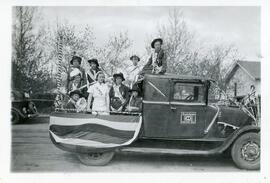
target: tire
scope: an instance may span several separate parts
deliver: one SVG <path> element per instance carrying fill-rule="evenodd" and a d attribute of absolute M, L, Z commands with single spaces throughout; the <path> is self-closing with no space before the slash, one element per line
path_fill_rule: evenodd
<path fill-rule="evenodd" d="M 77 154 L 77 156 L 81 163 L 88 166 L 103 166 L 109 163 L 113 157 L 114 156 L 114 152 L 112 150 L 111 152 L 93 153 L 81 153 Z"/>
<path fill-rule="evenodd" d="M 16 124 L 18 124 L 20 122 L 21 118 L 19 114 L 19 113 L 14 110 L 12 110 L 11 115 L 11 121 L 13 125 Z"/>
<path fill-rule="evenodd" d="M 234 162 L 239 168 L 243 169 L 252 170 L 256 170 L 260 169 L 260 137 L 258 133 L 251 132 L 247 132 L 249 133 L 244 134 L 237 139 L 234 143 L 231 150 L 231 155 Z"/>

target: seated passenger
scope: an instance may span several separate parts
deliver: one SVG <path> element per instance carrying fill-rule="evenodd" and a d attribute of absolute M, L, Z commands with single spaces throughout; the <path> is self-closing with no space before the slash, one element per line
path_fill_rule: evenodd
<path fill-rule="evenodd" d="M 66 105 L 65 104 L 65 109 L 68 109 L 68 112 L 76 112 L 76 104 L 80 98 L 82 96 L 80 91 L 79 90 L 75 90 L 75 91 L 70 92 L 70 95 L 69 93 L 70 98 Z"/>
<path fill-rule="evenodd" d="M 129 96 L 129 88 L 122 83 L 125 79 L 122 73 L 118 73 L 113 75 L 114 81 L 115 84 L 111 88 L 109 93 L 110 99 L 110 107 L 112 111 L 118 111 L 116 112 L 125 111 L 126 105 L 128 104 Z"/>
<path fill-rule="evenodd" d="M 130 91 L 131 92 L 131 96 L 129 100 L 129 102 L 126 108 L 126 111 L 131 112 L 141 112 L 142 110 L 142 98 L 138 95 L 140 94 L 140 90 L 135 84 Z"/>
<path fill-rule="evenodd" d="M 149 70 L 151 70 L 151 73 L 154 74 L 162 74 L 166 73 L 167 67 L 166 53 L 162 47 L 163 41 L 161 38 L 157 38 L 152 41 L 151 46 L 153 48 L 153 52 L 152 52 L 150 57 L 148 61 L 145 66 L 144 66 L 142 71 L 141 74 L 145 73 L 149 73 Z"/>

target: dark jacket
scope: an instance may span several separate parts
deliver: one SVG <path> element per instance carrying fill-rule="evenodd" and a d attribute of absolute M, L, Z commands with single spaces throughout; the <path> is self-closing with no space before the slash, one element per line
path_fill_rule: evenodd
<path fill-rule="evenodd" d="M 77 68 L 80 70 L 82 74 L 81 85 L 83 85 L 87 84 L 85 70 L 81 67 Z M 71 79 L 70 74 L 72 70 L 74 67 L 72 67 L 68 70 L 67 81 L 67 85 L 66 85 L 68 89 L 69 84 L 72 80 L 72 77 Z"/>
<path fill-rule="evenodd" d="M 157 55 L 157 59 L 155 60 L 153 60 L 152 55 L 151 53 L 151 56 L 145 66 L 143 67 L 142 72 L 145 73 L 146 73 L 151 70 L 151 72 L 153 68 L 152 63 L 155 62 L 156 62 L 159 67 L 162 66 L 162 70 L 161 70 L 160 74 L 164 74 L 166 72 L 167 68 L 167 64 L 166 55 L 163 49 L 161 49 L 158 53 Z"/>
<path fill-rule="evenodd" d="M 135 111 L 135 110 L 132 111 L 136 112 L 141 112 L 142 110 L 142 98 L 140 97 L 135 97 L 137 98 L 131 97 L 128 104 L 129 105 L 132 107 L 136 107 L 139 108 L 139 109 Z"/>
<path fill-rule="evenodd" d="M 95 77 L 93 80 L 88 73 L 86 74 L 87 76 L 88 83 L 93 83 L 95 81 Z M 95 74 L 93 70 L 91 69 L 88 71 L 91 72 L 94 77 L 95 75 Z M 96 70 L 96 73 L 100 71 L 101 71 L 98 67 Z"/>
<path fill-rule="evenodd" d="M 76 112 L 75 109 L 76 111 L 76 107 L 74 103 L 73 103 L 69 100 L 67 104 L 65 105 L 65 109 L 71 109 L 70 111 L 68 110 L 66 111 L 68 112 L 72 112 L 70 113 L 75 112 Z"/>
<path fill-rule="evenodd" d="M 87 84 L 85 70 L 81 67 L 79 68 L 77 68 L 81 71 L 82 75 L 80 84 L 77 87 L 79 88 Z M 73 67 L 72 67 L 68 70 L 67 83 L 66 87 L 68 91 L 71 91 L 71 87 L 73 82 L 72 78 L 70 76 L 71 70 L 72 72 Z M 87 98 L 88 97 L 87 88 L 86 86 L 85 88 L 81 89 L 81 91 L 83 95 L 83 97 Z"/>
<path fill-rule="evenodd" d="M 122 104 L 123 108 L 122 110 L 124 110 L 129 101 L 129 88 L 123 84 L 122 83 L 119 89 L 119 90 L 122 96 L 125 100 L 126 101 Z M 109 92 L 109 95 L 111 103 L 112 103 L 114 98 L 115 98 L 115 92 L 113 87 L 112 86 Z"/>

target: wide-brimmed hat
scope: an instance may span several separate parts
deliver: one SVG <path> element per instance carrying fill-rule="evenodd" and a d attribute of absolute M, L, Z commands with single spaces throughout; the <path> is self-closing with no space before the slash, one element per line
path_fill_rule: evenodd
<path fill-rule="evenodd" d="M 151 47 L 154 48 L 154 44 L 157 42 L 161 42 L 159 43 L 163 44 L 163 40 L 161 38 L 157 38 L 153 40 L 151 44 Z"/>
<path fill-rule="evenodd" d="M 78 64 L 81 64 L 82 58 L 78 56 L 73 56 L 70 62 L 71 65 L 73 65 L 73 61 L 76 60 L 80 63 Z"/>
<path fill-rule="evenodd" d="M 132 55 L 130 58 L 130 60 L 133 60 L 133 58 L 137 58 L 139 62 L 140 60 L 139 56 L 135 55 Z"/>
<path fill-rule="evenodd" d="M 114 81 L 117 77 L 121 77 L 124 82 L 125 79 L 123 73 L 119 72 L 121 73 L 117 73 L 113 75 Z"/>
<path fill-rule="evenodd" d="M 98 60 L 94 58 L 93 59 L 89 59 L 88 61 L 89 65 L 91 63 L 95 63 L 98 67 L 99 65 Z"/>
<path fill-rule="evenodd" d="M 82 93 L 78 90 L 73 90 L 75 91 L 71 91 L 69 95 L 71 98 L 74 94 L 78 94 L 80 98 L 81 96 L 82 98 Z"/>

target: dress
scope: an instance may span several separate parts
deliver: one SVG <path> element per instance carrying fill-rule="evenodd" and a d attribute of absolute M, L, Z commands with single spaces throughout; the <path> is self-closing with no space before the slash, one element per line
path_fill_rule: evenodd
<path fill-rule="evenodd" d="M 97 114 L 108 115 L 109 113 L 109 103 L 107 103 L 106 98 L 108 98 L 109 90 L 107 85 L 103 83 L 102 84 L 98 83 L 94 83 L 96 84 L 91 85 L 88 90 L 88 93 L 93 95 L 92 113 L 95 114 L 99 113 Z M 99 111 L 101 112 L 98 112 Z"/>

